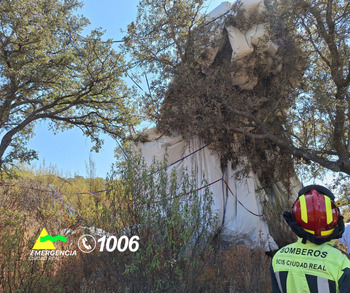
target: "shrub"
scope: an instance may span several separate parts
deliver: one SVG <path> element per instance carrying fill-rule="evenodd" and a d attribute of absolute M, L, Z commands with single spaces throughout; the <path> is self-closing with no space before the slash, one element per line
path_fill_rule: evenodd
<path fill-rule="evenodd" d="M 271 291 L 269 272 L 270 260 L 261 249 L 251 250 L 244 246 L 217 245 L 221 242 L 220 232 L 216 231 L 217 218 L 212 209 L 212 196 L 208 188 L 197 190 L 198 177 L 186 170 L 180 174 L 168 171 L 166 159 L 161 163 L 155 162 L 148 168 L 140 156 L 130 154 L 129 161 L 116 166 L 106 184 L 109 192 L 96 202 L 88 196 L 79 201 L 70 201 L 81 218 L 67 219 L 67 214 L 60 209 L 45 192 L 38 192 L 39 189 L 46 190 L 47 176 L 40 180 L 40 176 L 28 182 L 22 182 L 15 188 L 2 188 L 0 195 L 0 292 L 123 292 L 267 292 Z M 94 226 L 118 237 L 125 235 L 130 239 L 134 235 L 139 236 L 139 248 L 135 253 L 128 250 L 124 252 L 99 252 L 98 248 L 90 254 L 80 253 L 76 256 L 53 261 L 31 261 L 28 256 L 43 226 L 56 236 L 64 228 L 74 228 L 76 233 L 67 240 L 76 242 L 80 235 L 94 232 L 75 229 L 79 223 L 89 227 Z M 200 178 L 202 187 L 207 185 L 204 174 Z M 29 187 L 35 184 L 35 190 Z"/>
<path fill-rule="evenodd" d="M 49 260 L 43 261 L 30 260 L 29 255 L 31 250 L 40 231 L 36 230 L 36 237 L 28 235 L 28 217 L 20 212 L 16 211 L 12 211 L 0 206 L 0 292 L 53 292 L 57 289 L 58 282 L 56 278 L 53 278 L 54 274 L 53 269 L 53 262 Z"/>
<path fill-rule="evenodd" d="M 90 263 L 99 263 L 99 273 L 93 272 L 85 276 L 85 280 L 94 280 L 89 282 L 89 288 L 95 287 L 100 290 L 102 285 L 108 291 L 106 284 L 110 284 L 110 289 L 118 287 L 128 292 L 187 291 L 194 289 L 203 268 L 206 264 L 205 260 L 212 252 L 209 245 L 209 241 L 216 226 L 216 217 L 211 209 L 212 205 L 212 196 L 207 187 L 197 192 L 196 187 L 196 180 L 194 174 L 190 174 L 186 171 L 178 177 L 174 170 L 169 176 L 166 166 L 166 160 L 162 163 L 153 162 L 152 166 L 147 167 L 140 156 L 129 156 L 130 160 L 121 166 L 108 180 L 107 185 L 111 190 L 107 195 L 111 202 L 109 207 L 104 207 L 104 211 L 101 215 L 104 229 L 118 237 L 124 235 L 130 238 L 135 235 L 139 236 L 139 249 L 135 252 L 105 252 L 94 255 L 89 255 Z M 203 175 L 202 184 L 206 183 Z"/>
<path fill-rule="evenodd" d="M 270 273 L 269 269 L 271 260 L 266 254 L 264 250 L 260 248 L 250 249 L 244 245 L 237 246 L 232 246 L 228 249 L 220 253 L 214 266 L 216 274 L 215 275 L 215 282 L 212 283 L 217 285 L 212 292 L 227 292 L 244 293 L 249 292 L 270 293 L 271 291 Z"/>

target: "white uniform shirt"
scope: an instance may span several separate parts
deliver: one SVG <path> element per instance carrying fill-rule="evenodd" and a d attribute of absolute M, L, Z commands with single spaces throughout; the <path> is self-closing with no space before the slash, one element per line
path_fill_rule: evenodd
<path fill-rule="evenodd" d="M 350 252 L 350 223 L 345 223 L 345 230 L 341 238 L 339 238 L 340 243 L 347 246 L 348 252 L 349 254 Z"/>

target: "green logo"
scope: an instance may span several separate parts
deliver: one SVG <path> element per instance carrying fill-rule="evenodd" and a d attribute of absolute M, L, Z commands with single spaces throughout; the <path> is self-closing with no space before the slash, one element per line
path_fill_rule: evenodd
<path fill-rule="evenodd" d="M 54 242 L 58 241 L 67 242 L 67 238 L 61 235 L 58 235 L 54 237 L 48 234 L 45 228 L 44 227 L 38 238 L 32 249 L 35 250 L 52 250 L 56 249 L 53 243 Z"/>

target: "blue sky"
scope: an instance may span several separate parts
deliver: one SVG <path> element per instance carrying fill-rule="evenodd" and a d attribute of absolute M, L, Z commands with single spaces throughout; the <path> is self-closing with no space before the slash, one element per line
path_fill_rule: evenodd
<path fill-rule="evenodd" d="M 29 141 L 29 148 L 35 149 L 39 154 L 39 160 L 33 161 L 32 165 L 39 168 L 45 164 L 46 167 L 53 166 L 59 171 L 62 176 L 72 176 L 76 175 L 87 176 L 87 171 L 86 167 L 89 161 L 90 156 L 95 163 L 96 175 L 100 177 L 105 177 L 110 170 L 113 162 L 115 162 L 114 151 L 117 145 L 115 141 L 107 136 L 103 136 L 105 142 L 99 153 L 90 152 L 92 145 L 90 139 L 83 136 L 80 131 L 75 129 L 56 134 L 56 135 L 49 131 L 45 123 L 40 123 L 35 129 L 35 136 Z M 123 36 L 122 30 L 126 30 L 128 24 L 136 18 L 138 0 L 85 0 L 83 8 L 77 12 L 90 20 L 91 24 L 87 29 L 100 28 L 104 29 L 106 38 L 111 38 L 115 40 L 120 40 Z M 207 0 L 209 12 L 224 1 L 219 0 Z"/>

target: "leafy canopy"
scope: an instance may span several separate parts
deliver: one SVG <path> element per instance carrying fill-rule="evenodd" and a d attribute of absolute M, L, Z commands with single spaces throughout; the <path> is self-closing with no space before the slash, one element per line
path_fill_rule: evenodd
<path fill-rule="evenodd" d="M 200 15 L 203 10 L 203 1 L 177 1 L 159 0 L 154 1 L 142 1 L 137 20 L 129 26 L 129 36 L 126 44 L 132 51 L 135 61 L 144 66 L 148 72 L 156 68 L 158 74 L 151 85 L 151 94 L 147 95 L 150 110 L 161 129 L 186 135 L 201 135 L 222 157 L 224 161 L 248 157 L 257 171 L 269 177 L 281 178 L 290 171 L 291 162 L 307 162 L 313 171 L 323 168 L 336 172 L 350 173 L 350 106 L 349 27 L 350 9 L 348 1 L 330 0 L 264 1 L 267 10 L 252 17 L 244 17 L 238 0 L 232 13 L 225 17 L 224 26 L 230 25 L 245 31 L 254 24 L 265 23 L 268 32 L 267 37 L 273 40 L 279 47 L 272 67 L 259 50 L 259 43 L 251 55 L 236 62 L 231 62 L 232 50 L 226 37 L 222 34 L 222 44 L 210 68 L 203 68 L 200 61 L 204 48 L 209 48 L 215 40 L 214 29 L 210 28 Z M 246 67 L 246 71 L 258 77 L 258 82 L 253 90 L 243 90 L 232 84 L 232 76 L 241 66 Z M 283 165 L 287 166 L 284 170 L 279 167 Z"/>
<path fill-rule="evenodd" d="M 6 0 L 0 2 L 0 150 L 0 167 L 12 163 L 16 160 L 28 161 L 36 157 L 35 151 L 26 149 L 26 143 L 32 135 L 35 124 L 41 120 L 48 121 L 51 129 L 56 133 L 76 126 L 94 141 L 96 150 L 101 146 L 102 141 L 99 137 L 100 133 L 105 132 L 116 138 L 124 133 L 125 128 L 137 122 L 136 111 L 128 90 L 121 79 L 125 66 L 122 55 L 113 50 L 111 41 L 102 41 L 102 31 L 95 30 L 84 38 L 79 35 L 88 23 L 87 19 L 72 13 L 82 5 L 76 0 Z"/>

